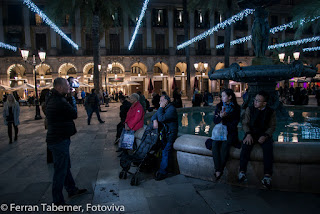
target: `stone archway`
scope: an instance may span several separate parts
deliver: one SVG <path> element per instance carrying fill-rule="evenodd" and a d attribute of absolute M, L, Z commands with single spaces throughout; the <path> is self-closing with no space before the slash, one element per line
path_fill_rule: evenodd
<path fill-rule="evenodd" d="M 36 66 L 35 69 L 37 76 L 37 85 L 42 86 L 44 86 L 52 83 L 53 82 L 52 79 L 53 79 L 52 74 L 52 70 L 51 66 L 45 63 L 43 63 Z"/>
<path fill-rule="evenodd" d="M 13 64 L 9 66 L 7 70 L 7 80 L 9 80 L 8 84 L 10 87 L 14 87 L 15 86 L 25 84 L 23 83 L 27 82 L 26 72 L 26 68 L 23 65 L 19 64 Z"/>

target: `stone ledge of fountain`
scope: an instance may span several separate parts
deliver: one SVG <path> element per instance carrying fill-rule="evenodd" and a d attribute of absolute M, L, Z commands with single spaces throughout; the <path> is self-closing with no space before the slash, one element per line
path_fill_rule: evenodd
<path fill-rule="evenodd" d="M 288 191 L 309 192 L 320 193 L 320 183 L 318 182 L 320 178 L 320 145 L 317 143 L 281 143 L 275 142 L 274 147 L 274 160 L 273 189 Z M 188 176 L 202 179 L 212 181 L 214 180 L 214 166 L 212 156 L 212 152 L 205 147 L 205 142 L 208 137 L 185 134 L 180 136 L 174 143 L 174 148 L 176 151 L 178 166 L 181 174 Z M 260 188 L 263 175 L 263 154 L 260 146 L 255 146 L 252 151 L 247 173 L 248 182 L 240 186 Z M 240 149 L 232 147 L 230 151 L 230 157 L 221 181 L 238 186 L 237 177 L 239 166 Z"/>

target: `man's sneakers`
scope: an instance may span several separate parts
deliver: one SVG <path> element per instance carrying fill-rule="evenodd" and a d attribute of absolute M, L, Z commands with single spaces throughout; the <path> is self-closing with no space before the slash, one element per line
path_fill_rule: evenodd
<path fill-rule="evenodd" d="M 68 193 L 68 197 L 71 198 L 75 198 L 73 197 L 79 196 L 87 192 L 87 189 L 77 189 L 76 191 L 72 193 Z"/>
<path fill-rule="evenodd" d="M 264 176 L 264 177 L 261 181 L 264 187 L 268 189 L 271 189 L 272 187 L 271 181 L 272 181 L 271 177 L 267 176 Z"/>
<path fill-rule="evenodd" d="M 167 176 L 166 174 L 163 174 L 158 171 L 157 171 L 155 175 L 155 180 L 158 181 L 165 179 Z"/>
<path fill-rule="evenodd" d="M 246 176 L 244 172 L 239 172 L 238 177 L 238 182 L 240 183 L 248 181 L 247 180 Z"/>

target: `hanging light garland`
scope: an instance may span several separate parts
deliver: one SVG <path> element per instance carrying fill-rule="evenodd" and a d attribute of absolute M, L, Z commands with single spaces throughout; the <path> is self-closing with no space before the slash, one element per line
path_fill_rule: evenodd
<path fill-rule="evenodd" d="M 289 28 L 293 29 L 294 25 L 298 22 L 297 21 L 294 21 L 284 24 L 271 28 L 269 32 L 273 34 L 275 34 L 275 33 L 287 30 Z M 243 43 L 252 40 L 252 35 L 248 35 L 250 36 L 243 37 L 236 40 L 231 41 L 230 44 L 232 46 L 234 45 Z M 318 16 L 311 19 L 309 18 L 304 18 L 300 20 L 300 24 L 302 25 L 305 23 L 312 22 L 320 18 L 320 16 Z M 224 48 L 224 43 L 223 43 L 216 46 L 216 49 L 219 49 Z"/>
<path fill-rule="evenodd" d="M 143 18 L 145 14 L 145 10 L 146 11 L 149 0 L 145 0 L 145 1 L 142 8 L 137 24 L 135 28 L 135 30 L 132 37 L 130 42 L 129 45 L 128 49 L 129 51 L 132 47 L 134 42 L 139 29 Z"/>
<path fill-rule="evenodd" d="M 320 46 L 316 46 L 318 47 L 303 48 L 303 52 L 307 52 L 316 51 L 320 50 Z"/>
<path fill-rule="evenodd" d="M 243 19 L 245 17 L 249 15 L 254 13 L 255 10 L 253 9 L 246 9 L 226 20 L 225 21 L 218 24 L 212 28 L 193 38 L 177 46 L 177 50 L 179 50 L 186 47 L 193 43 L 201 40 L 212 34 L 220 29 L 223 29 L 228 26 L 226 25 L 231 25 L 231 24 Z"/>
<path fill-rule="evenodd" d="M 30 7 L 30 10 L 38 14 L 46 24 L 47 24 L 57 33 L 63 38 L 76 49 L 78 50 L 78 45 L 75 43 L 65 34 L 47 17 L 32 1 L 28 0 L 24 0 L 23 3 L 28 6 L 29 9 Z"/>
<path fill-rule="evenodd" d="M 17 51 L 17 47 L 11 45 L 1 42 L 0 43 L 0 48 L 9 49 L 7 50 Z"/>
<path fill-rule="evenodd" d="M 313 42 L 320 41 L 320 36 L 316 36 L 316 37 L 307 38 L 299 40 L 287 42 L 286 43 L 282 43 L 268 46 L 268 49 L 271 50 L 276 48 L 280 48 L 290 46 L 302 45 L 301 44 Z"/>

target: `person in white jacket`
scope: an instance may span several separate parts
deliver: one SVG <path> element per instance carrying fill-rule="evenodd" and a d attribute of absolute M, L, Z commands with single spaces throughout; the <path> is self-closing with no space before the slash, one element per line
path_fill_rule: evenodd
<path fill-rule="evenodd" d="M 15 134 L 14 141 L 17 141 L 18 133 L 18 126 L 20 123 L 19 118 L 20 114 L 20 110 L 19 103 L 17 102 L 12 94 L 9 94 L 7 98 L 7 100 L 4 104 L 3 115 L 4 120 L 4 124 L 8 126 L 8 130 L 9 142 L 10 145 L 12 142 L 12 125 L 14 128 Z"/>

